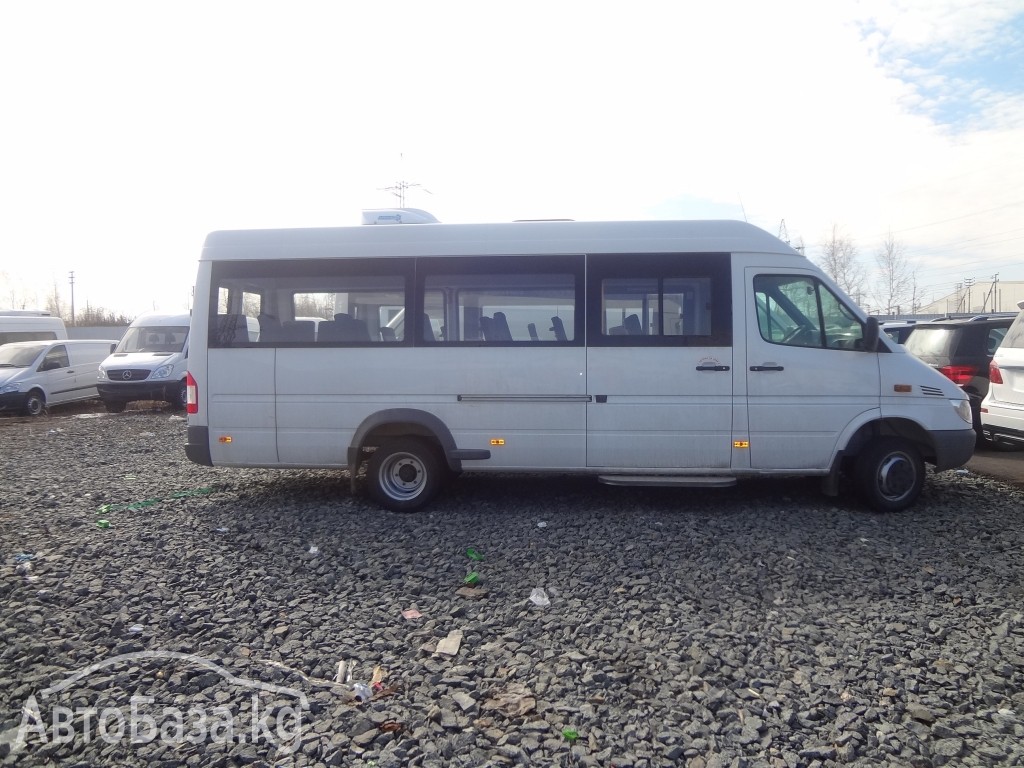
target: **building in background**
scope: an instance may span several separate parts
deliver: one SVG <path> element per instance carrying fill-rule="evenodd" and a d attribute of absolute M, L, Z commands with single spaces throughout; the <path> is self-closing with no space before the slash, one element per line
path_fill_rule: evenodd
<path fill-rule="evenodd" d="M 998 312 L 1017 312 L 1017 302 L 1024 300 L 1024 281 L 996 281 L 977 281 L 972 284 L 964 283 L 958 285 L 954 292 L 919 308 L 917 315 L 936 315 L 940 316 L 958 314 L 974 315 Z"/>

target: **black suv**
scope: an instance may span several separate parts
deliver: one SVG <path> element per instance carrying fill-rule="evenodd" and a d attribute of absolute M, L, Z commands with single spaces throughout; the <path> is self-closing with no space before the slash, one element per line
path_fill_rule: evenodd
<path fill-rule="evenodd" d="M 908 351 L 930 365 L 965 390 L 969 397 L 975 431 L 981 438 L 980 403 L 989 390 L 989 366 L 994 354 L 1015 316 L 1010 313 L 987 315 L 961 319 L 945 319 L 915 324 L 904 345 Z"/>

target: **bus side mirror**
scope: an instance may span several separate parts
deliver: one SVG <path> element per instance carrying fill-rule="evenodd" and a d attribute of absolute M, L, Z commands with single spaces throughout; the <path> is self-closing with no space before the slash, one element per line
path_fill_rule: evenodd
<path fill-rule="evenodd" d="M 877 318 L 873 316 L 869 316 L 866 320 L 864 325 L 863 350 L 870 352 L 876 352 L 878 346 L 880 327 Z"/>

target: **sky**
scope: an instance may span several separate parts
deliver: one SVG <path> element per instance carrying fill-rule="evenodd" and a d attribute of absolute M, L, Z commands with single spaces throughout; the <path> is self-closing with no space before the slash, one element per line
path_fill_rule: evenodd
<path fill-rule="evenodd" d="M 834 229 L 854 244 L 870 280 L 876 276 L 875 256 L 889 232 L 902 247 L 926 301 L 944 296 L 965 280 L 1024 280 L 1024 0 L 862 0 L 753 2 L 449 1 L 387 3 L 218 1 L 0 3 L 0 307 L 43 307 L 56 290 L 68 305 L 73 271 L 75 304 L 126 314 L 187 311 L 204 236 L 218 229 L 357 225 L 362 209 L 399 205 L 394 188 L 405 182 L 405 205 L 427 209 L 445 223 L 503 221 L 525 218 L 622 219 L 743 219 L 801 245 L 813 261 Z"/>

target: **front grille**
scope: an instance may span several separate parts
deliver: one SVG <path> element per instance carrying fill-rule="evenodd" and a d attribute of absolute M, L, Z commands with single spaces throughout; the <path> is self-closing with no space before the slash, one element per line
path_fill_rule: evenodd
<path fill-rule="evenodd" d="M 139 381 L 147 379 L 152 371 L 145 369 L 111 369 L 107 371 L 107 378 L 112 381 Z"/>

